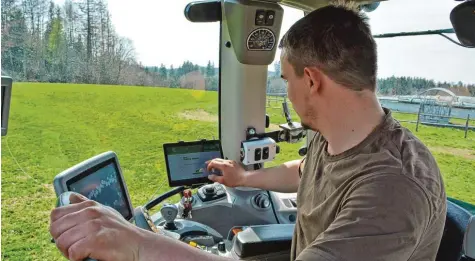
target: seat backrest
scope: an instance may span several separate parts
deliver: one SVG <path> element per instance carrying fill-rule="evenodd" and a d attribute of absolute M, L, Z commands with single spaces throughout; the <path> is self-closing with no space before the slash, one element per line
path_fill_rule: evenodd
<path fill-rule="evenodd" d="M 472 215 L 468 211 L 448 200 L 447 203 L 447 213 L 444 231 L 436 259 L 436 261 L 460 261 L 464 255 L 464 250 L 473 251 L 475 250 L 473 246 L 474 235 L 470 236 L 466 239 L 465 233 L 469 225 Z M 464 239 L 466 244 L 472 245 L 471 249 L 464 247 Z M 475 231 L 475 227 L 470 229 Z"/>
<path fill-rule="evenodd" d="M 464 239 L 463 248 L 464 255 L 469 259 L 475 259 L 475 216 L 471 216 L 466 230 Z"/>

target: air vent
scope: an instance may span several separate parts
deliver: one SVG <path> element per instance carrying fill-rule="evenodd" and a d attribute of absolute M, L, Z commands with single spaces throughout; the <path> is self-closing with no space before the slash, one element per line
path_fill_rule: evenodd
<path fill-rule="evenodd" d="M 253 197 L 252 201 L 254 206 L 261 209 L 266 209 L 270 207 L 270 202 L 269 197 L 265 194 L 261 193 Z"/>

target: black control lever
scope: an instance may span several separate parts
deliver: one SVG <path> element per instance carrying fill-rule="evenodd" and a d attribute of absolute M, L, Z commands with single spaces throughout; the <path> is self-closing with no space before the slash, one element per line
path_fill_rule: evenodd
<path fill-rule="evenodd" d="M 290 114 L 288 107 L 287 101 L 282 103 L 283 107 L 283 111 L 287 122 L 289 126 L 293 126 L 293 125 Z"/>

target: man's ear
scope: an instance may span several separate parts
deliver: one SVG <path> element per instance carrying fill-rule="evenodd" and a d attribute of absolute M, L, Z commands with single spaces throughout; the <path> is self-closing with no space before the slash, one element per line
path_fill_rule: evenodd
<path fill-rule="evenodd" d="M 310 94 L 311 93 L 316 93 L 321 91 L 321 73 L 317 68 L 305 67 L 304 70 L 304 76 L 306 85 L 309 89 Z"/>

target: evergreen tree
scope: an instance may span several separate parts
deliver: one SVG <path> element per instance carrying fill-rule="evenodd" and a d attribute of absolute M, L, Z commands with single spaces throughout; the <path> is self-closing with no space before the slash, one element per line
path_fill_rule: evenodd
<path fill-rule="evenodd" d="M 162 79 L 167 79 L 167 70 L 164 64 L 161 64 L 160 68 L 159 69 L 159 77 Z"/>

